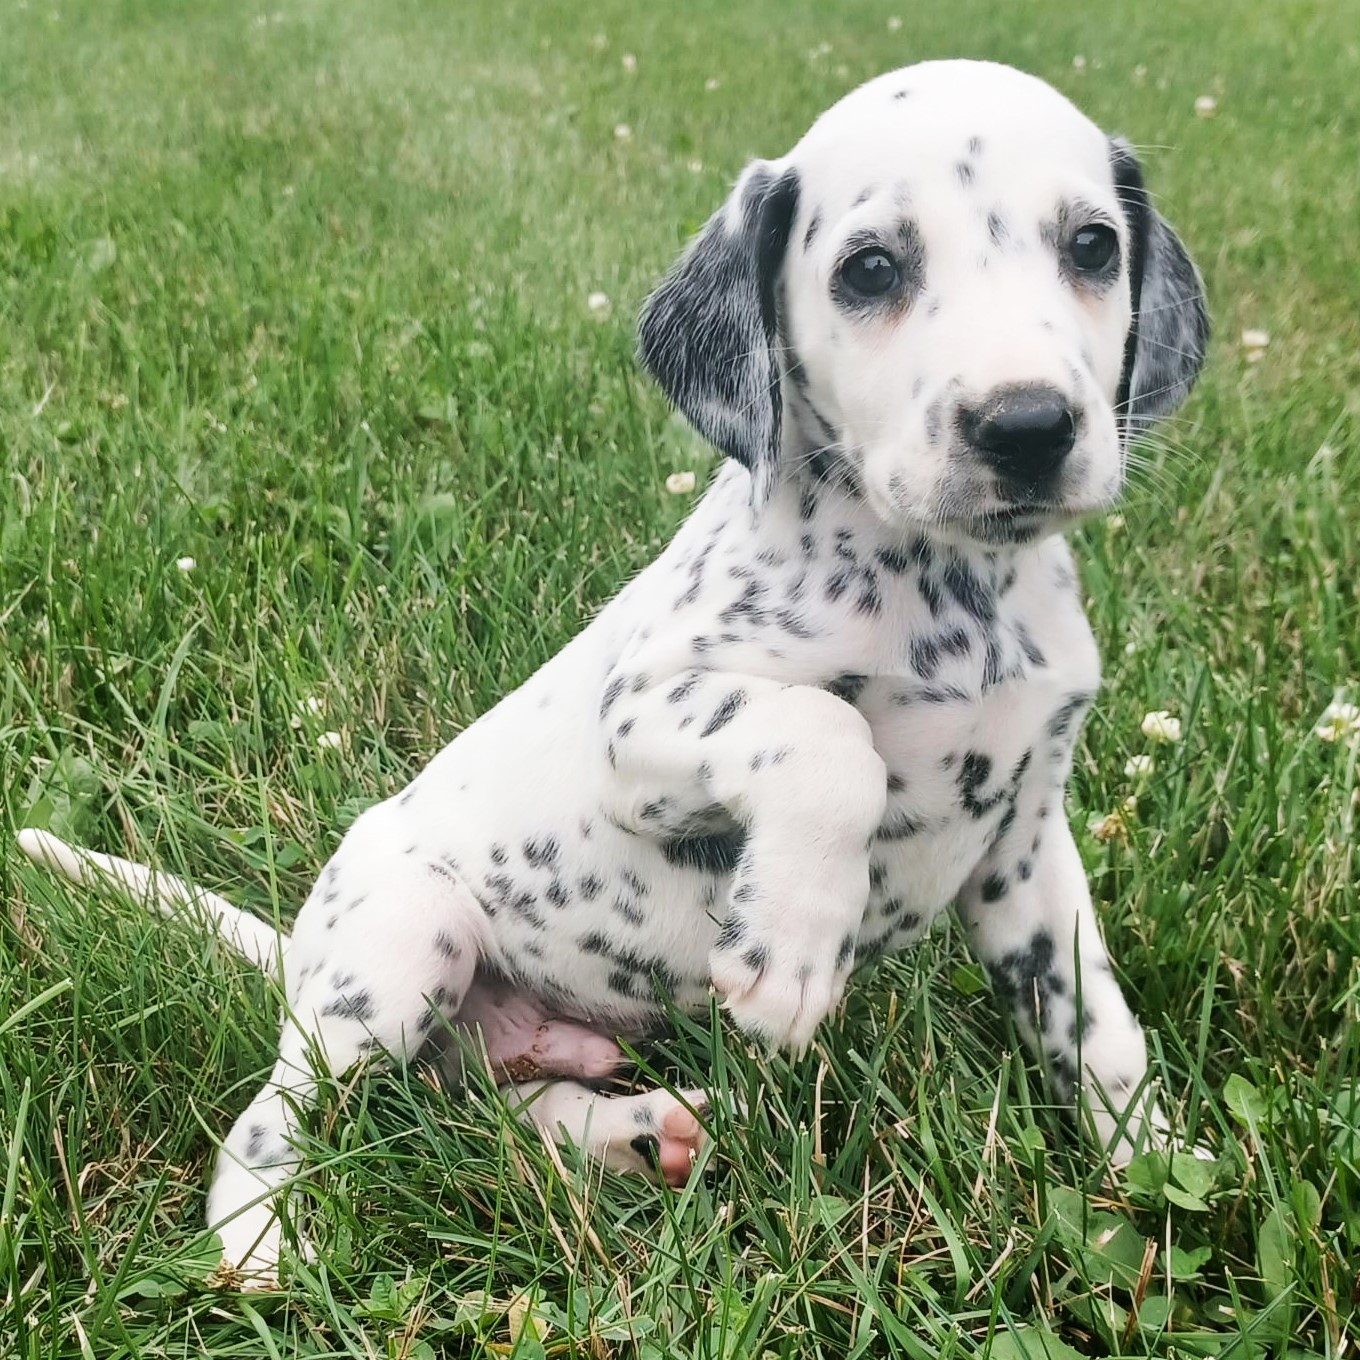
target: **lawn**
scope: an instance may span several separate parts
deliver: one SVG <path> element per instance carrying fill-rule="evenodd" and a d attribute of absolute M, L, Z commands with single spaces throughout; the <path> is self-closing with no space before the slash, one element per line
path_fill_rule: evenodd
<path fill-rule="evenodd" d="M 1330 701 L 1360 699 L 1360 5 L 1353 0 L 1074 4 L 815 5 L 798 0 L 663 5 L 410 0 L 193 0 L 0 0 L 0 1354 L 9 1357 L 576 1355 L 596 1357 L 1343 1356 L 1360 1341 L 1360 743 L 1314 733 Z M 276 1009 L 264 981 L 191 930 L 164 927 L 127 900 L 67 891 L 20 862 L 12 832 L 26 823 L 169 868 L 286 922 L 348 822 L 550 655 L 667 539 L 693 499 L 665 489 L 670 472 L 714 466 L 633 364 L 632 321 L 644 294 L 751 155 L 783 152 L 821 108 L 869 75 L 930 55 L 1005 59 L 1045 77 L 1143 149 L 1150 185 L 1205 271 L 1217 334 L 1197 395 L 1150 443 L 1123 510 L 1075 536 L 1107 680 L 1080 747 L 1068 803 L 1121 976 L 1152 1034 L 1156 1065 L 1178 1121 L 1217 1161 L 1147 1158 L 1111 1174 L 1059 1113 L 953 930 L 864 977 L 804 1060 L 763 1059 L 714 1018 L 658 1039 L 639 1058 L 664 1080 L 717 1091 L 716 1141 L 704 1173 L 679 1195 L 579 1167 L 511 1124 L 488 1084 L 451 1096 L 413 1074 L 331 1084 L 315 1127 L 320 1167 L 301 1188 L 319 1258 L 297 1266 L 286 1295 L 215 1289 L 202 1198 L 213 1147 L 269 1067 Z M 1181 719 L 1181 740 L 1152 745 L 1139 724 L 1160 708 Z"/>

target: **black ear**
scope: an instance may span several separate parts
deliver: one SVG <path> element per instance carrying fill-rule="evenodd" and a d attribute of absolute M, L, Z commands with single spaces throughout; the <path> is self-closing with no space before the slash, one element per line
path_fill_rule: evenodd
<path fill-rule="evenodd" d="M 798 200 L 798 177 L 791 169 L 780 174 L 769 162 L 756 162 L 743 174 L 724 208 L 714 215 L 642 309 L 639 328 L 639 356 L 670 399 L 704 438 L 751 470 L 753 504 L 762 505 L 775 483 L 781 438 L 782 410 L 777 332 L 779 276 Z"/>
<path fill-rule="evenodd" d="M 1109 147 L 1115 186 L 1128 224 L 1131 247 L 1129 264 L 1133 317 L 1127 341 L 1116 410 L 1125 428 L 1133 433 L 1172 411 L 1190 392 L 1202 365 L 1209 336 L 1209 323 L 1201 276 L 1176 235 L 1150 204 L 1140 166 L 1129 145 L 1121 139 L 1112 139 Z"/>

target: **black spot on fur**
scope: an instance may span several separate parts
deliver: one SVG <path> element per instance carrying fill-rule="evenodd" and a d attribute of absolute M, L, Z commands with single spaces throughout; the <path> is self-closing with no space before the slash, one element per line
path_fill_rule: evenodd
<path fill-rule="evenodd" d="M 725 919 L 719 931 L 715 941 L 715 948 L 722 951 L 729 951 L 735 948 L 745 938 L 748 927 L 746 920 L 739 915 L 732 913 Z"/>
<path fill-rule="evenodd" d="M 744 691 L 734 690 L 723 699 L 700 733 L 701 738 L 705 738 L 713 734 L 729 723 L 747 702 L 747 696 Z"/>
<path fill-rule="evenodd" d="M 373 1019 L 374 1009 L 371 994 L 365 990 L 340 994 L 336 996 L 322 1008 L 321 1014 L 325 1017 L 338 1017 L 365 1023 Z"/>
<path fill-rule="evenodd" d="M 553 867 L 557 864 L 560 853 L 560 846 L 555 837 L 528 838 L 523 845 L 523 854 L 530 866 L 536 868 Z"/>
<path fill-rule="evenodd" d="M 1073 729 L 1075 720 L 1091 702 L 1093 695 L 1088 692 L 1073 692 L 1055 712 L 1049 721 L 1047 728 L 1048 735 L 1055 739 L 1067 736 Z"/>
<path fill-rule="evenodd" d="M 608 684 L 603 693 L 600 710 L 601 721 L 605 718 L 614 704 L 622 694 L 626 683 L 625 678 L 621 675 L 616 675 Z"/>
<path fill-rule="evenodd" d="M 839 944 L 835 960 L 834 967 L 838 971 L 845 967 L 850 962 L 854 955 L 856 939 L 852 933 L 846 933 L 842 938 Z"/>
<path fill-rule="evenodd" d="M 1036 1024 L 1041 1033 L 1047 1029 L 1049 1003 L 1052 998 L 1066 993 L 1066 984 L 1054 968 L 1055 950 L 1053 938 L 1045 929 L 1036 932 L 1024 948 L 1004 954 L 990 969 L 993 985 L 1000 998 L 1023 1018 Z"/>
<path fill-rule="evenodd" d="M 1008 891 L 1007 881 L 1002 875 L 993 873 L 987 876 L 981 885 L 980 894 L 982 901 L 986 903 L 994 903 L 1006 895 Z"/>

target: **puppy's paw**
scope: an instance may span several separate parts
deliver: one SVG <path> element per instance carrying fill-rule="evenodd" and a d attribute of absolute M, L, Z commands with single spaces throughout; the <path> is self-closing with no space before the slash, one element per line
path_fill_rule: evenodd
<path fill-rule="evenodd" d="M 1158 1102 L 1149 1098 L 1143 1108 L 1134 1111 L 1116 1140 L 1111 1145 L 1116 1129 L 1113 1117 L 1105 1111 L 1095 1111 L 1095 1126 L 1109 1148 L 1110 1165 L 1118 1169 L 1125 1168 L 1138 1154 L 1150 1152 L 1183 1153 L 1203 1161 L 1216 1161 L 1216 1154 L 1206 1145 L 1189 1143 L 1173 1132 L 1172 1125 Z"/>
<path fill-rule="evenodd" d="M 693 1110 L 705 1114 L 708 1108 L 704 1092 L 686 1091 L 680 1100 L 663 1089 L 630 1098 L 633 1129 L 627 1139 L 611 1138 L 603 1160 L 615 1170 L 637 1173 L 663 1180 L 675 1189 L 688 1183 L 699 1153 L 707 1140 L 707 1134 Z"/>
<path fill-rule="evenodd" d="M 218 1286 L 239 1291 L 271 1291 L 280 1288 L 279 1266 L 283 1249 L 281 1224 L 277 1216 L 264 1206 L 252 1206 L 216 1229 L 222 1242 L 223 1258 L 215 1273 Z"/>
<path fill-rule="evenodd" d="M 829 954 L 825 942 L 786 940 L 746 944 L 736 949 L 715 949 L 710 957 L 711 982 L 737 1026 L 771 1048 L 802 1051 L 808 1046 L 818 1025 L 841 1001 L 853 958 L 853 937 L 847 935 Z"/>

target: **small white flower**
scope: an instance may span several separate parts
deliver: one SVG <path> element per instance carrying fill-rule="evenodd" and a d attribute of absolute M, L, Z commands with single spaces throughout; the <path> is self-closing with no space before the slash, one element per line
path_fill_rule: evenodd
<path fill-rule="evenodd" d="M 625 53 L 621 59 L 621 64 L 625 73 L 632 74 L 636 72 L 637 66 L 637 59 L 635 55 L 631 53 Z"/>
<path fill-rule="evenodd" d="M 1194 100 L 1194 113 L 1201 118 L 1210 118 L 1215 115 L 1217 108 L 1217 99 L 1211 95 L 1201 95 Z"/>
<path fill-rule="evenodd" d="M 587 307 L 593 314 L 600 315 L 607 313 L 610 308 L 610 298 L 603 292 L 597 291 L 589 294 L 587 300 Z"/>
<path fill-rule="evenodd" d="M 1141 732 L 1154 742 L 1172 744 L 1181 741 L 1182 731 L 1180 719 L 1175 717 L 1165 710 L 1155 710 L 1147 713 L 1141 723 Z"/>
<path fill-rule="evenodd" d="M 1336 700 L 1327 706 L 1313 730 L 1316 737 L 1329 744 L 1345 742 L 1354 739 L 1360 739 L 1360 707 L 1353 703 Z"/>
<path fill-rule="evenodd" d="M 633 135 L 631 127 L 623 122 L 614 126 L 614 136 L 617 141 L 627 141 L 631 140 Z"/>
<path fill-rule="evenodd" d="M 1244 351 L 1244 356 L 1248 363 L 1256 363 L 1260 362 L 1270 341 L 1269 333 L 1261 329 L 1245 329 L 1241 334 L 1241 341 Z"/>
<path fill-rule="evenodd" d="M 196 560 L 191 556 L 184 556 L 177 559 L 176 566 L 179 571 L 186 574 L 194 570 L 196 566 Z"/>
<path fill-rule="evenodd" d="M 710 77 L 705 82 L 705 91 L 710 93 L 719 89 L 721 84 L 720 80 L 715 77 Z"/>
<path fill-rule="evenodd" d="M 696 474 L 691 470 L 684 470 L 672 473 L 666 478 L 665 487 L 668 492 L 675 495 L 681 495 L 688 494 L 694 491 L 696 484 Z"/>
<path fill-rule="evenodd" d="M 342 745 L 342 735 L 336 731 L 328 731 L 319 735 L 316 740 L 317 748 L 323 751 L 339 749 Z"/>
<path fill-rule="evenodd" d="M 1145 754 L 1137 754 L 1130 758 L 1123 769 L 1127 778 L 1136 782 L 1142 782 L 1151 777 L 1155 770 L 1155 762 L 1152 756 Z"/>
<path fill-rule="evenodd" d="M 692 160 L 687 163 L 687 168 L 690 172 L 695 174 L 702 173 L 704 168 L 702 162 L 698 160 Z"/>
<path fill-rule="evenodd" d="M 1131 657 L 1136 654 L 1138 647 L 1138 643 L 1134 640 L 1128 640 L 1124 646 L 1124 654 Z"/>
<path fill-rule="evenodd" d="M 1106 525 L 1109 530 L 1113 532 L 1117 532 L 1123 529 L 1125 525 L 1125 519 L 1122 513 L 1115 512 L 1106 517 Z"/>
<path fill-rule="evenodd" d="M 889 32 L 896 32 L 900 30 L 902 26 L 902 19 L 898 16 L 891 16 L 886 20 L 886 25 Z"/>
<path fill-rule="evenodd" d="M 1074 69 L 1079 70 L 1085 69 L 1087 62 L 1085 55 L 1077 54 L 1072 58 L 1072 65 Z"/>
<path fill-rule="evenodd" d="M 1145 81 L 1147 74 L 1147 67 L 1141 64 L 1136 66 L 1133 71 L 1133 78 L 1136 83 L 1141 84 Z"/>

